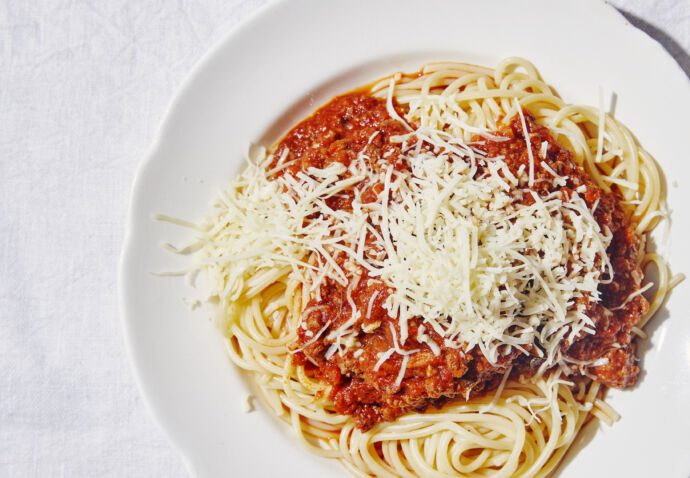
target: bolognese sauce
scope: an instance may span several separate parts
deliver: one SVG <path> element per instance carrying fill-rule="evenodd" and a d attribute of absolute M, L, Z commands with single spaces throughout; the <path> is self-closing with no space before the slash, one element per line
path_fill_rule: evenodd
<path fill-rule="evenodd" d="M 534 374 L 543 361 L 537 354 L 525 353 L 513 347 L 492 364 L 477 346 L 468 349 L 446 346 L 443 339 L 418 316 L 408 322 L 407 340 L 402 341 L 399 320 L 390 316 L 385 304 L 392 291 L 380 278 L 370 277 L 365 269 L 347 267 L 347 256 L 334 257 L 347 273 L 347 285 L 326 278 L 315 297 L 309 297 L 301 317 L 298 337 L 292 345 L 293 363 L 303 366 L 308 374 L 330 385 L 330 397 L 338 413 L 352 415 L 359 429 L 366 430 L 381 421 L 390 421 L 407 412 L 424 410 L 455 398 L 467 399 L 494 391 L 507 373 L 514 377 Z M 642 295 L 630 295 L 639 290 L 643 275 L 638 264 L 641 242 L 625 212 L 615 188 L 609 193 L 598 187 L 581 166 L 573 161 L 571 153 L 557 143 L 546 128 L 539 125 L 525 111 L 528 139 L 517 117 L 489 138 L 475 137 L 474 146 L 488 156 L 501 156 L 514 175 L 529 164 L 528 143 L 534 155 L 545 152 L 540 163 L 535 164 L 533 189 L 539 196 L 559 191 L 565 198 L 580 190 L 601 229 L 610 231 L 613 239 L 607 251 L 615 280 L 599 287 L 600 301 L 583 299 L 587 314 L 595 325 L 596 334 L 580 333 L 572 340 L 563 339 L 561 351 L 575 362 L 589 364 L 573 374 L 582 373 L 612 387 L 627 387 L 634 383 L 639 372 L 632 343 L 632 330 L 649 306 Z M 348 166 L 365 150 L 369 168 L 392 167 L 399 171 L 409 168 L 401 157 L 400 146 L 390 138 L 407 133 L 405 125 L 390 116 L 385 101 L 360 92 L 338 96 L 291 130 L 277 146 L 274 157 L 284 165 L 277 174 L 286 175 L 309 174 L 310 168 L 323 168 L 335 162 Z M 354 317 L 354 308 L 360 312 L 355 327 L 359 329 L 354 346 L 334 354 L 332 332 Z M 327 199 L 327 206 L 334 210 L 352 209 L 353 190 L 345 190 Z M 383 190 L 383 184 L 371 184 L 361 194 L 362 203 L 373 202 Z M 438 345 L 436 350 L 416 339 L 424 334 Z M 553 186 L 553 174 L 566 178 L 565 185 Z M 526 204 L 535 199 L 527 194 L 521 198 Z"/>

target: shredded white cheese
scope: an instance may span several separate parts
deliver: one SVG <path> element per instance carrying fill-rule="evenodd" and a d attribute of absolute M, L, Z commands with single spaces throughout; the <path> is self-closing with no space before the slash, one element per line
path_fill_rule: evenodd
<path fill-rule="evenodd" d="M 408 355 L 405 355 L 402 360 L 401 367 L 395 381 L 395 388 L 399 388 L 404 377 L 409 357 Z"/>

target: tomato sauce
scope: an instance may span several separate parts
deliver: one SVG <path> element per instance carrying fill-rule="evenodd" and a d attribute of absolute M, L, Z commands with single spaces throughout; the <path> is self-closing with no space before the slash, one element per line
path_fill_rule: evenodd
<path fill-rule="evenodd" d="M 384 304 L 390 293 L 387 284 L 360 271 L 349 273 L 350 297 L 362 315 L 355 327 L 362 328 L 354 345 L 342 353 L 327 354 L 334 342 L 327 335 L 352 318 L 352 311 L 346 286 L 327 279 L 321 286 L 319 299 L 311 298 L 304 311 L 296 342 L 292 346 L 294 363 L 303 366 L 308 374 L 330 384 L 330 396 L 337 412 L 352 415 L 359 429 L 366 430 L 378 422 L 392 420 L 409 411 L 422 411 L 431 406 L 438 407 L 454 397 L 466 399 L 494 391 L 510 366 L 513 376 L 533 374 L 541 363 L 540 359 L 514 350 L 502 355 L 495 366 L 489 363 L 477 347 L 467 351 L 443 345 L 443 339 L 427 325 L 424 332 L 441 348 L 439 355 L 416 340 L 418 328 L 423 325 L 421 318 L 410 320 L 407 340 L 401 345 L 398 320 L 388 316 Z M 546 163 L 559 175 L 567 177 L 567 185 L 558 189 L 567 197 L 583 184 L 586 190 L 582 195 L 590 208 L 597 204 L 595 218 L 602 228 L 608 227 L 614 236 L 608 251 L 614 271 L 615 283 L 600 286 L 601 302 L 588 304 L 588 314 L 596 324 L 596 335 L 582 334 L 571 343 L 562 342 L 562 351 L 573 359 L 585 361 L 607 358 L 607 364 L 588 368 L 587 373 L 608 386 L 625 387 L 633 384 L 638 374 L 631 331 L 649 305 L 640 294 L 618 309 L 631 292 L 639 289 L 642 276 L 637 260 L 641 241 L 622 208 L 620 195 L 602 191 L 573 160 L 572 155 L 553 139 L 546 128 L 537 125 L 529 114 L 525 112 L 534 158 L 543 142 L 548 142 Z M 308 173 L 310 167 L 323 168 L 336 161 L 348 166 L 365 147 L 372 169 L 393 165 L 399 171 L 408 168 L 401 159 L 399 146 L 389 138 L 409 132 L 402 124 L 389 116 L 385 102 L 364 93 L 356 92 L 337 97 L 292 129 L 279 144 L 274 155 L 276 162 L 284 154 L 282 174 Z M 477 138 L 476 145 L 490 156 L 501 156 L 514 174 L 530 162 L 519 118 L 499 131 L 502 141 Z M 535 192 L 546 194 L 554 190 L 551 173 L 535 163 Z M 346 190 L 329 199 L 329 208 L 351 209 L 352 193 Z M 403 378 L 398 381 L 404 355 L 396 352 L 382 362 L 380 356 L 396 345 L 408 358 Z M 364 192 L 363 201 L 374 201 L 383 187 L 375 183 Z M 344 255 L 335 259 L 342 265 L 347 260 Z"/>

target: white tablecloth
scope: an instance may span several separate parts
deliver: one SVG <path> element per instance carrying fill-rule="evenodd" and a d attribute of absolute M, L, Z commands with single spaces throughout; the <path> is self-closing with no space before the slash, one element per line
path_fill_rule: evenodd
<path fill-rule="evenodd" d="M 266 0 L 107 0 L 0 0 L 0 477 L 44 477 L 111 476 L 116 477 L 187 476 L 182 460 L 153 422 L 141 400 L 125 354 L 117 302 L 116 277 L 131 183 L 138 165 L 176 88 L 203 53 Z M 628 20 L 660 41 L 690 75 L 690 3 L 686 0 L 613 0 L 613 4 L 627 12 Z"/>

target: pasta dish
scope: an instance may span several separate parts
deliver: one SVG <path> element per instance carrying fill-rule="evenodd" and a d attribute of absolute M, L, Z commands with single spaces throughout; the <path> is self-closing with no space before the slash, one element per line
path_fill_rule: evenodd
<path fill-rule="evenodd" d="M 291 426 L 302 445 L 318 455 L 336 458 L 356 477 L 464 476 L 541 477 L 551 475 L 584 424 L 594 417 L 612 425 L 618 415 L 603 399 L 606 387 L 627 388 L 636 382 L 639 372 L 635 342 L 672 287 L 683 277 L 673 276 L 663 258 L 646 249 L 647 235 L 664 216 L 662 175 L 656 163 L 623 125 L 600 108 L 570 105 L 559 98 L 526 59 L 507 58 L 493 69 L 460 63 L 434 63 L 413 74 L 396 74 L 332 99 L 294 127 L 273 148 L 255 150 L 244 171 L 218 197 L 210 214 L 197 227 L 198 237 L 191 249 L 199 259 L 198 271 L 208 281 L 232 361 L 250 373 L 269 407 Z M 658 272 L 654 284 L 644 278 L 650 263 Z"/>

